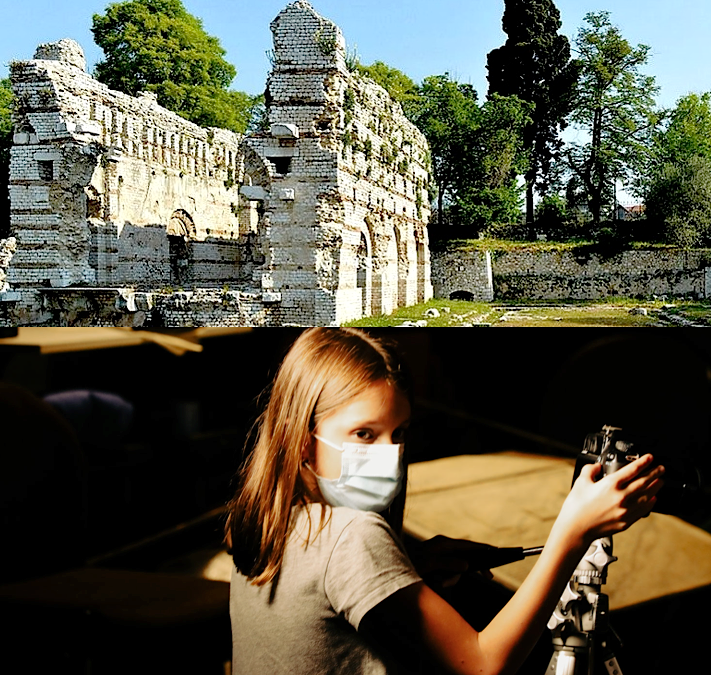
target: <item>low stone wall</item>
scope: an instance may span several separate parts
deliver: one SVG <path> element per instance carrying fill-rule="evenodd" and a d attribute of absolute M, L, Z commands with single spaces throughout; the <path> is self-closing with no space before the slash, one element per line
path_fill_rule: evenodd
<path fill-rule="evenodd" d="M 460 299 L 488 302 L 494 300 L 494 291 L 492 273 L 492 259 L 490 251 L 470 251 L 453 254 L 445 252 L 432 252 L 431 257 L 432 281 L 435 298 Z"/>
<path fill-rule="evenodd" d="M 197 291 L 173 292 L 138 292 L 131 288 L 56 289 L 47 288 L 31 290 L 23 289 L 0 294 L 0 327 L 28 326 L 93 327 L 132 327 L 136 328 L 217 326 L 224 327 L 259 326 L 283 326 L 283 313 L 280 307 L 281 294 L 250 293 L 225 289 L 201 289 Z"/>
<path fill-rule="evenodd" d="M 432 263 L 435 297 L 449 298 L 456 293 L 471 293 L 474 299 L 583 300 L 592 300 L 615 296 L 638 297 L 665 296 L 672 297 L 689 296 L 699 299 L 711 297 L 711 251 L 657 250 L 626 251 L 609 258 L 582 249 L 575 251 L 493 251 L 489 259 L 486 252 L 472 252 L 452 251 L 432 253 Z"/>

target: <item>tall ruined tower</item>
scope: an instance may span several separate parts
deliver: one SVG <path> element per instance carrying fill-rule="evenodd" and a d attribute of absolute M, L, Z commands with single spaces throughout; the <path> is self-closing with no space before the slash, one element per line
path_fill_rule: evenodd
<path fill-rule="evenodd" d="M 400 107 L 382 88 L 348 69 L 344 37 L 337 26 L 317 14 L 310 3 L 300 0 L 287 6 L 271 24 L 274 39 L 273 64 L 266 91 L 270 134 L 247 141 L 274 169 L 272 189 L 266 203 L 269 281 L 280 290 L 285 318 L 298 324 L 312 317 L 321 325 L 337 324 L 356 318 L 390 312 L 398 307 L 427 300 L 432 296 L 426 223 L 429 219 L 428 180 L 428 146 L 422 134 L 406 119 Z"/>

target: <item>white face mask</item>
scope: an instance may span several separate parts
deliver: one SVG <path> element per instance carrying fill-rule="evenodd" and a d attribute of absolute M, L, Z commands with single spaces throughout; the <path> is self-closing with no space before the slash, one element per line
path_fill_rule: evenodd
<path fill-rule="evenodd" d="M 344 443 L 340 447 L 321 437 L 314 436 L 327 445 L 341 452 L 341 473 L 338 479 L 326 479 L 319 476 L 308 466 L 316 478 L 322 495 L 330 506 L 344 506 L 365 511 L 381 512 L 387 509 L 401 490 L 404 475 L 402 459 L 405 444 L 376 444 Z"/>

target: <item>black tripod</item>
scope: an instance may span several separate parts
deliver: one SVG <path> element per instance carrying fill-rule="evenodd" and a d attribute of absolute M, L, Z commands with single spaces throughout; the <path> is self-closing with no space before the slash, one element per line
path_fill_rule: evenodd
<path fill-rule="evenodd" d="M 601 592 L 601 586 L 606 582 L 608 565 L 617 560 L 612 554 L 612 537 L 605 537 L 594 541 L 579 564 L 565 590 L 548 624 L 552 632 L 554 653 L 549 665 L 546 675 L 623 675 L 613 651 L 621 646 L 620 640 L 609 624 L 609 607 L 608 596 Z"/>

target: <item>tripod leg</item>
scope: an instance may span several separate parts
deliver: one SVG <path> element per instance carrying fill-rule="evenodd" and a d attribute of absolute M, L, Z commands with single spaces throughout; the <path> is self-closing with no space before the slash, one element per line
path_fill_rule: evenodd
<path fill-rule="evenodd" d="M 622 672 L 615 656 L 613 655 L 604 660 L 605 667 L 608 675 L 622 675 Z"/>
<path fill-rule="evenodd" d="M 552 657 L 545 675 L 575 675 L 576 659 L 575 652 L 571 651 L 556 650 Z"/>

